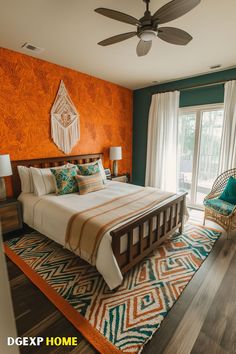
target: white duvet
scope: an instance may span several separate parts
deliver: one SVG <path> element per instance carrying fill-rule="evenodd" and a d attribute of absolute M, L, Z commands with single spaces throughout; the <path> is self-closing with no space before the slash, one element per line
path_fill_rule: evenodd
<path fill-rule="evenodd" d="M 24 222 L 34 229 L 50 238 L 63 246 L 65 245 L 65 239 L 67 224 L 71 216 L 74 214 L 103 203 L 119 196 L 125 195 L 140 190 L 141 187 L 135 185 L 124 183 L 108 181 L 106 183 L 105 189 L 84 195 L 80 195 L 75 193 L 59 196 L 51 194 L 38 197 L 31 193 L 21 193 L 18 199 L 22 202 L 23 208 L 23 218 Z M 96 267 L 103 277 L 110 289 L 114 289 L 122 283 L 123 277 L 120 270 L 113 253 L 111 245 L 111 237 L 108 231 L 104 236 L 99 247 L 97 256 Z M 120 248 L 125 250 L 127 241 L 124 237 Z"/>

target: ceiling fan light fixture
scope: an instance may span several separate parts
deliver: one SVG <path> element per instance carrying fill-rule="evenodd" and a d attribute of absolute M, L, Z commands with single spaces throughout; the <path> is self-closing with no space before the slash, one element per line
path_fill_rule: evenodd
<path fill-rule="evenodd" d="M 144 30 L 144 31 L 140 33 L 140 38 L 144 41 L 150 41 L 154 39 L 157 35 L 155 31 L 151 30 Z"/>

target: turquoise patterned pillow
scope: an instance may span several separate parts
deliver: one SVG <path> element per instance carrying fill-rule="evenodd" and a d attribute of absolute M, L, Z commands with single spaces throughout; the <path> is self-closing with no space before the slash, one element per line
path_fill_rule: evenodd
<path fill-rule="evenodd" d="M 78 185 L 75 177 L 77 174 L 78 169 L 75 165 L 74 167 L 61 169 L 53 169 L 52 167 L 51 171 L 55 179 L 56 185 L 56 194 L 61 195 L 77 192 L 78 192 Z"/>
<path fill-rule="evenodd" d="M 93 164 L 91 163 L 87 163 L 89 164 L 85 164 L 77 165 L 79 172 L 79 174 L 83 176 L 87 176 L 95 174 L 100 172 L 100 169 L 98 163 Z"/>
<path fill-rule="evenodd" d="M 224 189 L 222 194 L 220 195 L 219 199 L 220 199 L 231 204 L 236 205 L 236 180 L 232 175 L 228 180 L 228 181 Z"/>

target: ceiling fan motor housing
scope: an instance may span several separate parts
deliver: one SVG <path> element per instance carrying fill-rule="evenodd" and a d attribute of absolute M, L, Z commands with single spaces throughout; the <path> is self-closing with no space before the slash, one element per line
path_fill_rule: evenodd
<path fill-rule="evenodd" d="M 140 23 L 137 27 L 137 33 L 138 37 L 145 41 L 151 40 L 158 34 L 154 32 L 157 32 L 158 21 L 156 19 L 154 20 L 149 10 L 149 6 L 150 0 L 143 0 L 146 4 L 146 10 L 143 17 L 139 20 L 139 24 Z"/>
<path fill-rule="evenodd" d="M 141 25 L 137 27 L 137 33 L 138 37 L 145 41 L 151 40 L 155 37 L 157 36 L 157 28 L 158 26 L 157 21 L 153 21 L 152 18 L 151 14 L 150 12 L 146 12 L 144 16 L 139 20 Z M 144 35 L 147 34 L 146 36 Z"/>

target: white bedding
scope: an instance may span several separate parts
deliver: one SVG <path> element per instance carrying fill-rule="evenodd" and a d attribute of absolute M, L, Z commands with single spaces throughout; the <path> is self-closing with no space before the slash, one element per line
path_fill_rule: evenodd
<path fill-rule="evenodd" d="M 23 193 L 18 197 L 23 206 L 23 216 L 24 222 L 34 229 L 45 235 L 54 241 L 64 246 L 67 224 L 71 216 L 76 213 L 98 205 L 119 196 L 125 195 L 140 190 L 141 187 L 135 185 L 110 181 L 106 181 L 106 189 L 84 195 L 80 195 L 75 193 L 59 196 L 52 194 L 45 195 L 38 197 L 31 193 Z M 122 283 L 123 277 L 113 254 L 111 243 L 111 237 L 108 231 L 104 236 L 100 244 L 98 251 L 96 265 L 97 269 L 102 275 L 110 289 L 113 289 Z M 127 246 L 127 238 L 122 237 L 121 249 L 125 250 Z M 145 234 L 149 233 L 146 226 Z M 134 243 L 138 241 L 134 238 Z M 154 226 L 155 229 L 155 221 Z"/>

